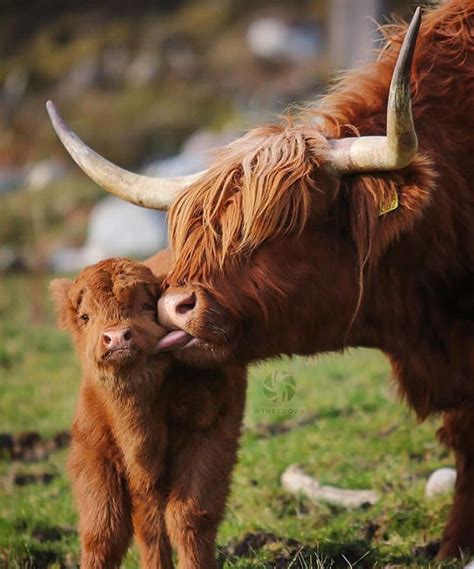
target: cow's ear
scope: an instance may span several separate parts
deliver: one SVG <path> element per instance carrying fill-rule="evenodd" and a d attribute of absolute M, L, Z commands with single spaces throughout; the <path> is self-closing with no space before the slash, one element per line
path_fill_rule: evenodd
<path fill-rule="evenodd" d="M 59 328 L 64 330 L 68 328 L 71 321 L 71 313 L 74 312 L 74 308 L 70 299 L 70 292 L 72 284 L 72 281 L 68 279 L 54 279 L 50 284 L 50 290 L 56 310 L 57 316 L 57 321 Z"/>
<path fill-rule="evenodd" d="M 349 199 L 350 226 L 360 259 L 365 258 L 372 262 L 381 257 L 392 243 L 397 241 L 403 234 L 414 231 L 416 224 L 423 216 L 430 203 L 436 187 L 436 178 L 430 159 L 418 155 L 409 166 L 397 172 L 369 174 L 346 178 L 343 182 L 343 190 Z"/>

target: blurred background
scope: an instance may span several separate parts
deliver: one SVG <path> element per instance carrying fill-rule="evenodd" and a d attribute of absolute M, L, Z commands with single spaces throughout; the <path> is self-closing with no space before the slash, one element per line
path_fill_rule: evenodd
<path fill-rule="evenodd" d="M 56 271 L 74 270 L 112 254 L 147 256 L 166 244 L 163 216 L 106 198 L 72 163 L 53 133 L 43 104 L 51 97 L 65 118 L 88 144 L 113 161 L 129 169 L 160 175 L 188 174 L 201 169 L 209 158 L 209 149 L 223 145 L 249 127 L 272 119 L 291 103 L 312 100 L 320 94 L 336 70 L 346 69 L 370 58 L 379 38 L 375 21 L 383 22 L 389 15 L 406 16 L 411 12 L 409 0 L 153 0 L 88 1 L 56 0 L 2 0 L 0 15 L 0 271 L 49 269 Z"/>

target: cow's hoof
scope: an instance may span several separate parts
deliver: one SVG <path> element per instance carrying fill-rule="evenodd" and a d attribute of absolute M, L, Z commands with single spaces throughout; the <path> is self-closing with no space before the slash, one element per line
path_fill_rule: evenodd
<path fill-rule="evenodd" d="M 458 542 L 452 541 L 447 542 L 442 542 L 441 546 L 437 556 L 437 560 L 446 560 L 460 558 L 466 553 L 466 548 L 461 547 Z"/>

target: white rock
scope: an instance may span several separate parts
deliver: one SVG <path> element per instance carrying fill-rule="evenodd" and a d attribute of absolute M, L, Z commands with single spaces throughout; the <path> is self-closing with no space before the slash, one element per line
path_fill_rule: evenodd
<path fill-rule="evenodd" d="M 256 56 L 267 59 L 282 58 L 286 58 L 299 61 L 304 58 L 313 56 L 319 52 L 320 44 L 319 29 L 315 26 L 309 24 L 303 25 L 292 25 L 278 18 L 272 17 L 256 18 L 249 26 L 247 32 L 247 41 L 251 50 Z"/>
<path fill-rule="evenodd" d="M 179 154 L 152 162 L 146 166 L 142 173 L 148 176 L 157 177 L 169 177 L 186 175 L 195 173 L 208 167 L 213 157 L 212 150 L 224 146 L 239 136 L 235 131 L 227 130 L 220 132 L 215 132 L 205 129 L 201 129 L 194 132 L 185 142 Z"/>
<path fill-rule="evenodd" d="M 53 159 L 48 159 L 36 163 L 30 167 L 26 179 L 26 184 L 29 189 L 33 191 L 41 190 L 53 182 L 64 177 L 67 170 L 63 164 Z"/>
<path fill-rule="evenodd" d="M 79 249 L 65 248 L 56 251 L 51 260 L 52 269 L 58 272 L 73 272 L 79 270 L 85 266 L 113 256 L 126 256 L 144 258 L 153 254 L 167 246 L 167 236 L 166 215 L 162 212 L 141 208 L 120 200 L 109 195 L 94 206 L 89 219 L 86 244 Z M 194 173 L 208 166 L 212 154 L 209 150 L 226 144 L 235 138 L 237 134 L 229 130 L 217 133 L 207 130 L 199 130 L 192 134 L 185 143 L 180 154 L 151 163 L 141 172 L 149 176 L 179 176 Z M 31 186 L 40 186 L 47 177 L 48 169 L 44 173 L 39 169 L 34 182 L 30 180 Z"/>
<path fill-rule="evenodd" d="M 161 62 L 159 55 L 154 52 L 145 52 L 138 55 L 129 66 L 127 70 L 127 78 L 130 84 L 137 86 L 142 86 L 148 84 L 157 77 L 160 70 Z"/>
<path fill-rule="evenodd" d="M 445 467 L 435 470 L 430 476 L 426 484 L 425 491 L 425 496 L 428 498 L 432 498 L 436 496 L 450 493 L 454 488 L 456 477 L 456 472 L 455 468 Z"/>
<path fill-rule="evenodd" d="M 316 502 L 325 502 L 349 508 L 358 508 L 365 504 L 374 504 L 378 501 L 379 497 L 375 491 L 369 490 L 350 490 L 324 485 L 320 485 L 318 481 L 304 473 L 297 465 L 290 465 L 284 472 L 281 477 L 281 481 L 284 488 L 288 491 L 294 494 L 302 494 Z"/>
<path fill-rule="evenodd" d="M 162 212 L 155 211 L 139 207 L 120 200 L 114 197 L 106 197 L 96 204 L 90 215 L 86 246 L 103 251 L 107 257 L 116 256 L 128 256 L 145 257 L 152 254 L 165 247 L 167 243 L 166 215 Z"/>
<path fill-rule="evenodd" d="M 53 272 L 64 273 L 76 272 L 79 271 L 85 267 L 96 263 L 108 257 L 107 253 L 100 249 L 89 246 L 85 246 L 81 248 L 61 248 L 54 252 L 50 260 L 50 267 Z"/>
<path fill-rule="evenodd" d="M 180 154 L 158 160 L 147 165 L 143 172 L 144 175 L 154 177 L 166 177 L 183 176 L 193 174 L 205 168 L 209 165 L 200 152 L 195 155 L 180 153 Z"/>
<path fill-rule="evenodd" d="M 58 85 L 58 89 L 60 94 L 65 97 L 69 96 L 71 97 L 78 96 L 88 89 L 96 85 L 100 82 L 102 74 L 100 65 L 97 60 L 86 57 L 81 60 L 73 67 L 70 70 L 60 81 Z"/>
<path fill-rule="evenodd" d="M 120 81 L 124 76 L 129 66 L 130 54 L 126 47 L 115 45 L 117 46 L 110 47 L 105 50 L 102 57 L 102 71 L 107 81 Z"/>

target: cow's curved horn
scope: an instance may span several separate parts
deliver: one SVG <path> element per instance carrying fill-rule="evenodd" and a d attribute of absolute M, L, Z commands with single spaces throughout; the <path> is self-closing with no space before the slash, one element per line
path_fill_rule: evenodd
<path fill-rule="evenodd" d="M 188 176 L 172 178 L 156 178 L 135 174 L 115 165 L 98 154 L 84 143 L 62 119 L 52 101 L 48 101 L 46 105 L 53 126 L 58 136 L 73 159 L 91 179 L 104 189 L 122 199 L 143 207 L 161 210 L 167 210 L 172 203 L 181 192 L 201 176 L 204 172 Z"/>
<path fill-rule="evenodd" d="M 408 29 L 397 60 L 391 82 L 387 110 L 387 136 L 367 136 L 342 139 L 331 141 L 331 149 L 329 159 L 331 169 L 339 175 L 356 173 L 399 170 L 409 165 L 414 158 L 418 148 L 418 143 L 412 115 L 410 88 L 411 70 L 416 41 L 421 22 L 421 11 L 418 6 Z"/>

